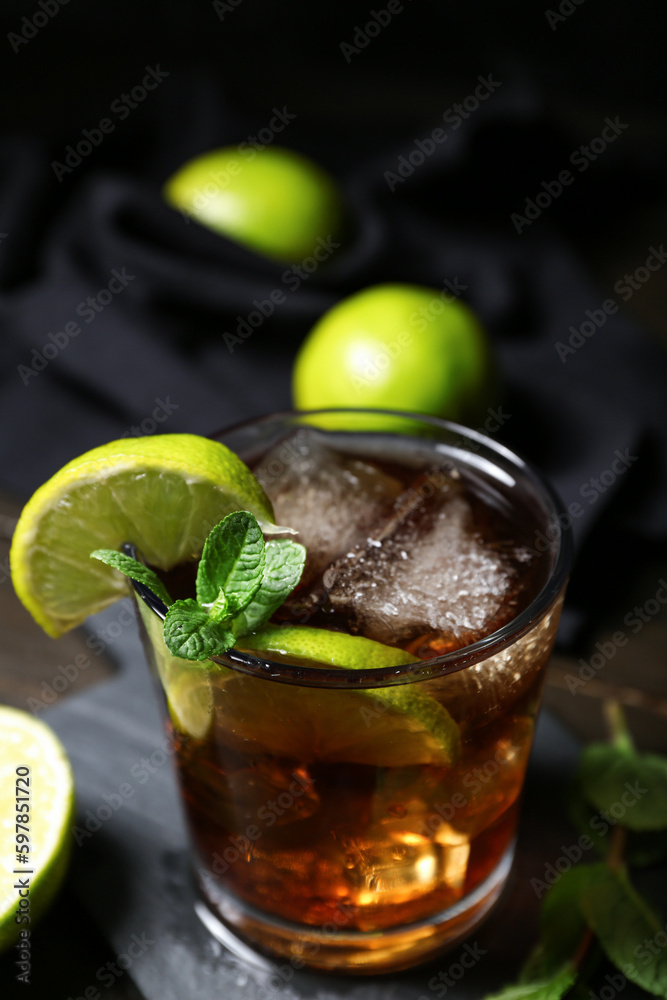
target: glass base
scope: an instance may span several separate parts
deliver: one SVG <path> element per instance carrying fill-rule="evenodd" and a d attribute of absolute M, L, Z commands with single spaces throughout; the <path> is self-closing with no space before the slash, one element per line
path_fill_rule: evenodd
<path fill-rule="evenodd" d="M 265 969 L 272 968 L 259 955 L 288 960 L 292 969 L 307 968 L 331 972 L 357 974 L 375 974 L 399 971 L 427 961 L 464 940 L 481 924 L 499 898 L 508 878 L 514 855 L 513 842 L 490 875 L 472 892 L 452 906 L 427 920 L 375 932 L 346 931 L 343 927 L 335 931 L 280 920 L 250 906 L 230 894 L 221 892 L 214 911 L 212 902 L 198 902 L 195 907 L 197 914 L 212 935 L 242 960 Z"/>

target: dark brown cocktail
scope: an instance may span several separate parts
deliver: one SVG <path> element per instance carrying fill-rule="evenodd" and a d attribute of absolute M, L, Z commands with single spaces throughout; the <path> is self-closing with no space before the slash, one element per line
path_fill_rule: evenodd
<path fill-rule="evenodd" d="M 195 867 L 210 914 L 259 948 L 314 967 L 354 971 L 384 971 L 412 965 L 461 938 L 479 922 L 500 893 L 511 863 L 521 791 L 547 659 L 555 637 L 567 567 L 556 502 L 540 479 L 515 456 L 474 433 L 430 419 L 337 413 L 267 418 L 219 437 L 253 468 L 273 503 L 277 522 L 295 529 L 309 554 L 301 584 L 274 616 L 274 622 L 358 635 L 406 651 L 403 664 L 389 668 L 339 668 L 325 658 L 295 656 L 287 650 L 258 654 L 247 641 L 216 662 L 194 663 L 172 657 L 162 645 L 157 615 L 142 608 L 179 749 L 177 767 L 193 840 Z"/>

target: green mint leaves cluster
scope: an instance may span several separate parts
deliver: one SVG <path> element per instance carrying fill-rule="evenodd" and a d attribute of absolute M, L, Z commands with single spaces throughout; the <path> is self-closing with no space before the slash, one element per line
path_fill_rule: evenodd
<path fill-rule="evenodd" d="M 633 745 L 620 708 L 615 702 L 609 706 L 613 732 L 612 743 L 593 743 L 584 750 L 574 784 L 570 805 L 571 818 L 580 831 L 579 844 L 583 850 L 596 851 L 604 860 L 568 868 L 554 883 L 545 896 L 540 917 L 540 938 L 521 970 L 518 982 L 486 1000 L 559 1000 L 571 991 L 573 999 L 587 997 L 590 991 L 584 988 L 605 956 L 618 970 L 605 978 L 618 994 L 630 980 L 653 995 L 667 998 L 667 952 L 664 921 L 632 885 L 627 866 L 648 866 L 667 858 L 667 758 L 652 754 L 638 754 Z M 530 880 L 539 895 L 548 888 L 541 880 Z"/>
<path fill-rule="evenodd" d="M 196 599 L 172 600 L 156 573 L 138 561 L 115 550 L 97 549 L 91 556 L 122 572 L 131 579 L 148 587 L 168 608 L 164 626 L 164 641 L 171 654 L 190 660 L 204 660 L 223 653 L 235 645 L 236 639 L 263 626 L 300 581 L 305 561 L 306 551 L 303 545 L 287 539 L 265 541 L 256 518 L 250 512 L 238 511 L 228 515 L 211 531 L 205 543 L 198 567 L 196 581 Z"/>

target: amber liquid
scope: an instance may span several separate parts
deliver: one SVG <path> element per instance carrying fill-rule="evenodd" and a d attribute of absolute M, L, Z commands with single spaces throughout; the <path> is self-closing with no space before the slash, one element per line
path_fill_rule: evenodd
<path fill-rule="evenodd" d="M 518 641 L 516 650 L 456 673 L 419 682 L 419 686 L 446 707 L 461 731 L 461 756 L 452 764 L 392 762 L 392 766 L 318 759 L 316 750 L 306 755 L 275 753 L 259 739 L 244 749 L 243 739 L 230 739 L 224 720 L 235 679 L 208 677 L 216 721 L 204 739 L 176 731 L 183 744 L 176 761 L 196 854 L 195 865 L 204 894 L 213 909 L 220 909 L 226 893 L 275 918 L 315 928 L 327 926 L 362 932 L 385 930 L 435 917 L 482 886 L 513 846 L 522 787 L 541 690 L 543 672 L 557 624 L 557 611 L 535 627 L 531 635 Z M 536 529 L 529 510 L 512 515 L 510 502 L 486 484 L 483 490 L 465 486 L 475 513 L 475 531 L 492 545 L 511 547 L 527 541 Z M 528 605 L 542 586 L 550 568 L 541 560 L 526 563 L 486 632 L 494 631 Z M 458 647 L 455 635 L 408 635 L 403 646 L 424 659 Z M 283 723 L 298 729 L 299 708 L 328 693 L 291 687 L 295 710 Z M 324 603 L 316 607 L 308 624 L 345 629 L 346 620 Z M 407 484 L 414 480 L 416 470 L 393 463 L 390 470 Z M 246 694 L 254 685 L 273 686 L 267 681 L 242 676 L 237 682 Z M 299 594 L 279 618 L 297 617 Z M 171 575 L 170 587 L 176 592 L 179 574 Z M 481 634 L 459 640 L 459 645 L 481 638 Z"/>
<path fill-rule="evenodd" d="M 215 902 L 224 891 L 231 891 L 251 905 L 292 922 L 319 926 L 333 921 L 349 930 L 372 931 L 422 920 L 444 910 L 474 890 L 492 873 L 514 839 L 520 793 L 529 751 L 539 684 L 537 678 L 533 689 L 509 713 L 481 730 L 469 729 L 461 758 L 454 767 L 423 766 L 384 768 L 358 764 L 300 764 L 297 760 L 234 753 L 214 740 L 188 741 L 177 762 L 197 855 L 196 863 L 205 893 Z"/>

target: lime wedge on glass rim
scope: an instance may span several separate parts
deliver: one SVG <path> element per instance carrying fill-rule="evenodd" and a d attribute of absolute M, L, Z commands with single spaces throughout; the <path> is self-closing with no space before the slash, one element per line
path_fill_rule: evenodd
<path fill-rule="evenodd" d="M 0 705 L 0 824 L 0 839 L 5 849 L 3 863 L 0 867 L 0 952 L 18 940 L 22 929 L 30 929 L 54 897 L 65 875 L 72 842 L 69 832 L 74 810 L 74 783 L 70 764 L 63 747 L 53 731 L 45 723 L 22 711 Z M 17 883 L 27 881 L 29 908 L 22 911 Z M 29 913 L 29 922 L 16 923 L 16 914 Z M 19 855 L 28 859 L 24 864 L 19 859 Z"/>
<path fill-rule="evenodd" d="M 265 533 L 285 532 L 275 525 L 271 503 L 254 475 L 236 455 L 220 443 L 196 435 L 172 434 L 115 441 L 86 453 L 62 468 L 32 496 L 20 516 L 11 550 L 12 577 L 17 594 L 40 625 L 54 638 L 128 594 L 127 577 L 89 556 L 97 548 L 119 549 L 131 542 L 153 568 L 167 570 L 198 557 L 209 531 L 233 509 L 253 512 Z M 175 726 L 196 739 L 206 735 L 215 715 L 222 738 L 239 747 L 306 760 L 344 761 L 391 766 L 431 763 L 447 766 L 457 758 L 460 740 L 458 726 L 437 699 L 412 684 L 369 689 L 339 690 L 268 682 L 208 661 L 194 662 L 172 656 L 163 644 L 161 619 L 138 602 L 155 654 Z M 276 660 L 353 669 L 400 666 L 414 659 L 402 650 L 356 636 L 302 626 L 267 626 L 235 643 L 239 650 Z"/>
<path fill-rule="evenodd" d="M 126 542 L 134 543 L 150 565 L 165 570 L 200 555 L 207 534 L 228 512 L 241 509 L 252 511 L 264 531 L 275 531 L 272 505 L 256 478 L 239 458 L 222 444 L 196 435 L 172 434 L 122 439 L 91 450 L 63 467 L 30 498 L 16 526 L 10 556 L 12 579 L 18 596 L 47 634 L 56 637 L 129 593 L 125 577 L 89 556 L 97 548 L 119 549 Z"/>

